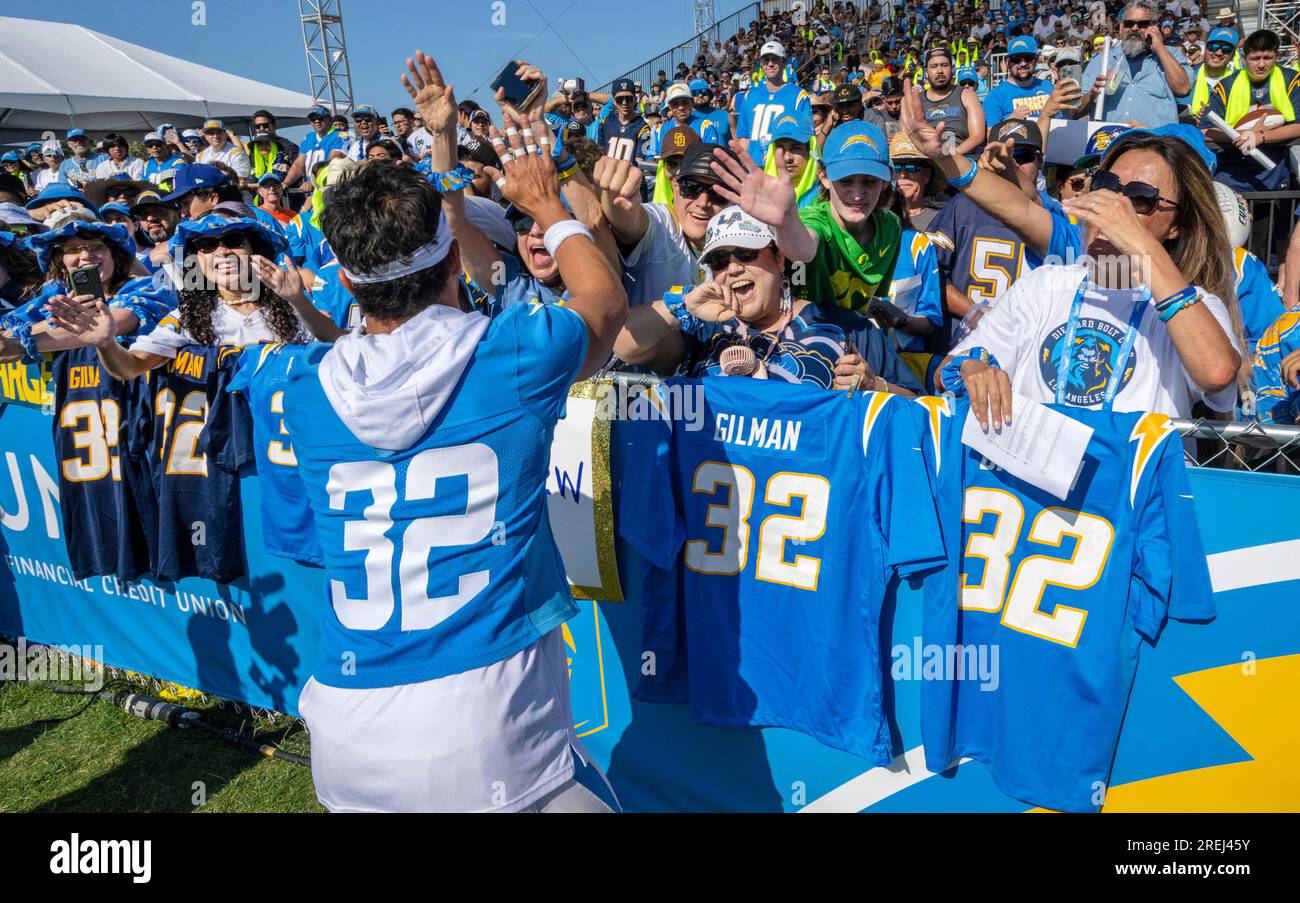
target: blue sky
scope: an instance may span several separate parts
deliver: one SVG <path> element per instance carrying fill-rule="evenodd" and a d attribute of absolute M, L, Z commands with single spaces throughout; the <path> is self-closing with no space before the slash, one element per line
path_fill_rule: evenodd
<path fill-rule="evenodd" d="M 418 48 L 434 56 L 455 88 L 457 100 L 471 98 L 485 105 L 490 100 L 486 86 L 506 60 L 518 55 L 543 68 L 553 88 L 557 76 L 581 76 L 593 87 L 692 36 L 693 0 L 504 0 L 505 26 L 493 25 L 493 0 L 341 0 L 355 102 L 375 104 L 384 114 L 409 101 L 399 81 L 406 57 Z M 68 0 L 54 5 L 31 4 L 19 12 L 10 8 L 5 14 L 73 23 L 201 64 L 306 93 L 309 87 L 296 0 L 206 0 L 206 26 L 192 25 L 192 0 L 150 0 L 142 5 Z M 718 0 L 720 15 L 744 5 L 739 0 Z"/>

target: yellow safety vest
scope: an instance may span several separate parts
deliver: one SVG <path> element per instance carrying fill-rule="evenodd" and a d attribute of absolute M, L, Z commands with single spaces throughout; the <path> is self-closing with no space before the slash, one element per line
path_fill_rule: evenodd
<path fill-rule="evenodd" d="M 279 143 L 273 140 L 270 144 L 271 149 L 269 154 L 263 154 L 258 150 L 258 146 L 256 141 L 250 143 L 253 181 L 268 173 L 272 172 L 273 167 L 280 154 Z"/>
<path fill-rule="evenodd" d="M 1198 116 L 1208 104 L 1211 87 L 1208 82 L 1208 77 L 1204 63 L 1197 70 L 1190 108 L 1192 114 Z M 1221 78 L 1226 78 L 1234 71 L 1234 67 L 1230 63 Z"/>
<path fill-rule="evenodd" d="M 1234 80 L 1228 95 L 1224 118 L 1230 125 L 1234 125 L 1249 111 L 1251 87 L 1248 74 L 1242 70 Z M 1269 75 L 1269 91 L 1270 103 L 1284 118 L 1287 123 L 1293 123 L 1295 119 L 1295 112 L 1288 95 L 1286 80 L 1281 67 L 1275 65 Z"/>

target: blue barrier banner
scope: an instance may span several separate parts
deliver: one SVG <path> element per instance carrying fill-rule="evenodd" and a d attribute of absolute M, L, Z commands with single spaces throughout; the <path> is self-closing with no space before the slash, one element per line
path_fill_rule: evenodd
<path fill-rule="evenodd" d="M 1291 760 L 1300 740 L 1295 701 L 1300 692 L 1300 477 L 1193 469 L 1190 476 L 1216 594 L 1217 619 L 1209 624 L 1169 623 L 1156 646 L 1144 648 L 1119 744 L 1105 810 L 1300 811 L 1300 778 Z M 577 731 L 631 811 L 1024 811 L 1027 805 L 998 792 L 982 765 L 970 762 L 940 776 L 926 772 L 919 737 L 920 682 L 904 663 L 917 656 L 921 622 L 920 590 L 903 584 L 885 600 L 894 678 L 889 683 L 897 758 L 891 768 L 879 768 L 790 730 L 694 725 L 688 707 L 642 703 L 629 698 L 641 666 L 642 596 L 652 576 L 645 561 L 620 542 L 615 549 L 625 602 L 581 602 L 581 613 L 565 626 Z M 324 573 L 264 554 L 257 477 L 251 472 L 241 475 L 248 576 L 229 586 L 188 579 L 174 585 L 122 584 L 108 576 L 73 582 L 62 532 L 50 416 L 35 408 L 0 405 L 0 623 L 0 632 L 37 642 L 102 647 L 105 662 L 247 703 L 296 714 L 298 694 L 315 660 L 319 617 L 325 601 Z M 621 482 L 637 477 L 621 469 L 620 447 L 636 440 L 636 424 L 615 421 L 610 435 L 615 516 Z"/>

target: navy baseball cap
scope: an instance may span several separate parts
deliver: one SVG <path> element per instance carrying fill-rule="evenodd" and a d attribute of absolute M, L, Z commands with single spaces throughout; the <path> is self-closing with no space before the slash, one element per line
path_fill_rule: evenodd
<path fill-rule="evenodd" d="M 207 164 L 200 163 L 181 167 L 174 179 L 172 193 L 161 199 L 167 203 L 177 202 L 194 190 L 200 188 L 216 188 L 225 184 L 227 180 L 225 174 L 215 167 Z"/>
<path fill-rule="evenodd" d="M 68 131 L 66 137 L 67 141 L 76 138 L 87 138 L 86 132 L 83 129 L 77 128 Z"/>
<path fill-rule="evenodd" d="M 1039 48 L 1036 40 L 1031 36 L 1022 35 L 1014 38 L 1010 41 L 1007 51 L 1008 56 L 1027 54 L 1037 55 Z"/>
<path fill-rule="evenodd" d="M 614 82 L 611 96 L 616 96 L 623 93 L 636 93 L 635 85 L 632 80 L 625 78 L 621 78 Z"/>
<path fill-rule="evenodd" d="M 892 180 L 892 170 L 889 163 L 888 144 L 883 131 L 876 125 L 862 121 L 852 121 L 834 128 L 827 137 L 822 159 L 828 177 L 833 181 L 860 174 L 886 181 Z"/>
<path fill-rule="evenodd" d="M 329 118 L 331 114 L 329 110 L 324 106 L 319 104 L 312 107 L 307 111 L 306 116 L 310 119 L 314 117 L 323 118 Z"/>

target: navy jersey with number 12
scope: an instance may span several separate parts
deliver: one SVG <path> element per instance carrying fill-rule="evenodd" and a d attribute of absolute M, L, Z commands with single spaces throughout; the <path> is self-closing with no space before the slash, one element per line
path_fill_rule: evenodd
<path fill-rule="evenodd" d="M 624 482 L 619 521 L 621 534 L 655 566 L 668 571 L 681 556 L 681 589 L 674 609 L 647 611 L 646 635 L 665 676 L 677 670 L 673 637 L 685 636 L 689 699 L 697 721 L 728 726 L 754 725 L 792 728 L 879 765 L 891 761 L 891 743 L 883 709 L 882 658 L 879 646 L 880 613 L 887 586 L 896 575 L 910 575 L 944 564 L 944 555 L 922 449 L 920 409 L 898 396 L 876 392 L 852 397 L 808 386 L 737 378 L 709 378 L 665 383 L 671 439 L 652 447 L 657 458 L 636 469 L 645 479 Z M 664 701 L 659 686 L 644 686 L 637 695 L 649 701 Z M 685 415 L 693 409 L 703 415 L 692 423 Z"/>
<path fill-rule="evenodd" d="M 1052 407 L 1093 429 L 1079 476 L 1064 501 L 990 464 L 961 442 L 962 425 L 969 409 L 967 403 L 928 397 L 922 403 L 930 418 L 941 515 L 951 567 L 928 577 L 925 589 L 924 643 L 948 650 L 954 663 L 971 659 L 959 650 L 997 650 L 995 676 L 953 671 L 922 685 L 922 733 L 928 769 L 938 772 L 964 756 L 985 763 L 1002 792 L 1032 804 L 1065 811 L 1093 811 L 1102 803 L 1142 643 L 1155 643 L 1167 619 L 1206 620 L 1214 617 L 1212 592 L 1178 436 L 1166 415 Z"/>

